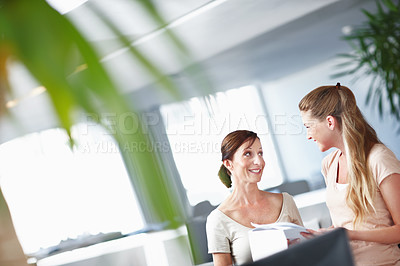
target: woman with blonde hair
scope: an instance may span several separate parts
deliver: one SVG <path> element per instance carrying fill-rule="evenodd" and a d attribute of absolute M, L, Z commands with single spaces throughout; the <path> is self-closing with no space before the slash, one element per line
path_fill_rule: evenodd
<path fill-rule="evenodd" d="M 355 96 L 348 87 L 341 86 L 339 82 L 336 86 L 320 86 L 309 93 L 298 103 L 304 125 L 307 129 L 307 138 L 316 142 L 322 152 L 334 147 L 338 148 L 322 160 L 322 172 L 325 178 L 327 189 L 326 202 L 332 218 L 333 227 L 343 227 L 347 229 L 356 265 L 400 265 L 400 250 L 398 246 L 400 242 L 400 162 L 389 148 L 380 142 L 374 129 L 367 122 L 357 106 Z M 313 235 L 319 232 L 309 230 Z"/>
<path fill-rule="evenodd" d="M 214 266 L 219 266 L 238 265 L 252 262 L 248 233 L 253 227 L 251 223 L 260 224 L 267 224 L 277 222 L 291 222 L 302 226 L 302 221 L 299 213 L 292 196 L 286 193 L 271 193 L 259 189 L 256 183 L 260 182 L 265 164 L 263 157 L 263 152 L 261 144 L 257 134 L 251 131 L 243 130 L 238 130 L 228 134 L 224 139 L 221 146 L 222 160 L 223 163 L 218 174 L 223 184 L 229 188 L 232 187 L 232 193 L 208 216 L 206 227 L 207 231 L 208 251 L 213 254 Z"/>

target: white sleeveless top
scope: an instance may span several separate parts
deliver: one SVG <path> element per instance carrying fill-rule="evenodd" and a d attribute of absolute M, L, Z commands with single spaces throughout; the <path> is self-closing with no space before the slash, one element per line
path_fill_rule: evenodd
<path fill-rule="evenodd" d="M 218 209 L 216 209 L 211 212 L 207 218 L 206 231 L 207 229 L 208 253 L 231 253 L 235 265 L 240 265 L 246 263 L 252 262 L 252 258 L 250 248 L 248 237 L 248 231 L 252 229 L 241 224 L 235 221 Z M 299 225 L 303 225 L 300 215 L 292 196 L 284 192 L 283 195 L 283 201 L 280 214 L 276 222 L 291 222 Z"/>

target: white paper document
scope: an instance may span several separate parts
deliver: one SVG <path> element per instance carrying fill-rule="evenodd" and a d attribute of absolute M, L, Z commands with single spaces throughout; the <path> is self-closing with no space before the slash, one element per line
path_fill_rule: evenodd
<path fill-rule="evenodd" d="M 255 228 L 249 231 L 249 240 L 253 261 L 261 259 L 271 255 L 275 253 L 288 248 L 287 240 L 293 240 L 298 238 L 301 241 L 307 240 L 299 232 L 307 232 L 305 227 L 300 226 L 292 223 L 282 222 L 277 223 L 269 224 L 252 224 Z"/>

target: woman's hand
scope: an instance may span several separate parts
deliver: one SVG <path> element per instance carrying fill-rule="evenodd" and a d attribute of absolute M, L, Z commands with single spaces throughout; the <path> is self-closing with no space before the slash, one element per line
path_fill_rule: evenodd
<path fill-rule="evenodd" d="M 304 238 L 309 239 L 313 238 L 317 236 L 321 235 L 334 229 L 334 228 L 335 227 L 331 226 L 327 228 L 321 228 L 317 230 L 307 229 L 306 228 L 307 232 L 302 232 L 300 233 Z"/>
<path fill-rule="evenodd" d="M 287 241 L 288 247 L 289 247 L 296 244 L 300 242 L 300 238 L 297 238 L 293 239 L 287 239 Z"/>

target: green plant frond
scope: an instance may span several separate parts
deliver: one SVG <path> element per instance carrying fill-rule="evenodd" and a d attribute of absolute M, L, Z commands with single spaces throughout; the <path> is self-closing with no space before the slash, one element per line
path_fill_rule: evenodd
<path fill-rule="evenodd" d="M 162 222 L 169 221 L 169 227 L 175 228 L 181 224 L 183 220 L 179 220 L 182 215 L 174 204 L 178 202 L 176 193 L 171 193 L 171 184 L 164 178 L 156 178 L 163 176 L 160 167 L 156 167 L 152 164 L 158 161 L 156 154 L 152 150 L 152 144 L 148 136 L 144 135 L 141 129 L 139 129 L 133 134 L 124 131 L 124 125 L 116 127 L 115 137 L 117 141 L 123 157 L 126 162 L 127 167 L 134 176 L 134 185 L 138 185 L 142 190 L 143 199 L 148 203 L 152 203 L 156 207 L 153 213 L 161 223 Z M 142 147 L 142 150 L 139 150 L 134 147 Z"/>
<path fill-rule="evenodd" d="M 383 103 L 382 98 L 383 97 L 379 96 L 377 102 L 378 100 L 378 112 L 381 119 L 382 119 L 383 115 Z"/>
<path fill-rule="evenodd" d="M 363 37 L 359 37 L 358 40 L 360 46 L 360 50 L 364 53 L 369 53 L 369 47 L 370 47 L 369 43 L 367 39 Z"/>
<path fill-rule="evenodd" d="M 366 69 L 364 72 L 366 76 L 375 75 L 377 74 L 375 72 L 374 69 Z"/>
<path fill-rule="evenodd" d="M 354 65 L 354 61 L 345 61 L 347 62 L 340 63 L 336 65 L 337 68 L 341 68 L 345 67 L 352 66 Z"/>
<path fill-rule="evenodd" d="M 379 81 L 376 87 L 375 85 L 373 88 L 374 92 L 373 90 L 373 98 L 372 100 L 376 102 L 380 100 L 383 97 L 382 90 L 380 90 L 380 86 L 384 86 L 383 82 L 381 81 Z"/>
<path fill-rule="evenodd" d="M 336 78 L 345 76 L 353 74 L 357 72 L 358 70 L 359 72 L 359 68 L 355 68 L 350 70 L 340 72 L 333 75 L 332 74 L 332 78 Z"/>
<path fill-rule="evenodd" d="M 391 0 L 382 0 L 382 2 L 389 10 L 393 12 L 397 12 L 399 11 L 399 7 L 398 6 L 396 6 L 394 2 Z M 398 2 L 398 4 L 400 7 L 400 2 Z"/>
<path fill-rule="evenodd" d="M 0 43 L 0 116 L 3 116 L 6 112 L 7 111 L 6 106 L 6 95 L 11 91 L 10 88 L 9 79 L 8 81 L 7 60 L 9 56 L 9 55 L 5 46 L 7 46 Z"/>
<path fill-rule="evenodd" d="M 131 45 L 131 41 L 125 36 L 121 32 L 110 20 L 102 11 L 93 4 L 88 5 L 92 11 L 109 27 L 118 38 L 124 46 L 128 48 L 131 53 L 151 75 L 151 76 L 156 77 L 156 79 L 160 84 L 164 88 L 172 95 L 177 99 L 181 101 L 181 96 L 177 87 L 170 78 L 165 75 L 155 64 L 135 47 L 136 46 Z"/>
<path fill-rule="evenodd" d="M 177 37 L 173 31 L 169 29 L 167 24 L 168 24 L 164 19 L 151 0 L 140 0 L 139 3 L 147 10 L 150 15 L 150 16 L 160 27 L 161 28 L 165 29 L 165 31 L 167 35 L 174 44 L 177 49 L 178 49 L 179 53 L 180 54 L 184 55 L 185 58 L 181 58 L 185 60 L 187 63 L 187 60 L 193 58 L 192 54 L 191 53 L 185 44 Z"/>
<path fill-rule="evenodd" d="M 185 56 L 189 56 L 191 59 L 191 55 L 190 52 L 180 39 L 175 35 L 173 31 L 172 31 L 167 27 L 167 23 L 161 15 L 151 0 L 140 0 L 139 2 L 149 13 L 151 18 L 161 26 L 159 27 L 161 27 L 165 29 L 168 36 L 173 42 L 180 52 L 182 52 Z"/>
<path fill-rule="evenodd" d="M 384 99 L 389 102 L 390 112 L 396 119 L 400 120 L 400 101 L 394 100 L 399 98 L 400 93 L 399 83 L 400 85 L 400 60 L 398 60 L 400 53 L 400 16 L 399 9 L 392 0 L 383 0 L 382 3 L 387 7 L 386 11 L 378 0 L 376 3 L 378 11 L 374 14 L 366 10 L 361 10 L 366 17 L 366 21 L 362 25 L 357 27 L 352 33 L 344 38 L 352 48 L 354 52 L 355 57 L 349 57 L 349 59 L 358 65 L 349 71 L 344 71 L 339 74 L 351 75 L 355 75 L 354 80 L 358 79 L 363 76 L 372 77 L 366 100 L 366 104 L 376 104 L 379 112 L 382 117 Z M 386 90 L 385 95 L 381 92 Z M 344 63 L 341 67 L 347 66 Z"/>
<path fill-rule="evenodd" d="M 172 42 L 174 48 L 176 48 L 176 54 L 180 60 L 182 65 L 186 66 L 186 70 L 189 74 L 189 79 L 193 76 L 200 76 L 200 78 L 195 80 L 191 79 L 190 81 L 194 84 L 194 88 L 201 88 L 202 94 L 206 95 L 215 92 L 212 90 L 213 86 L 208 76 L 204 74 L 205 72 L 200 63 L 192 63 L 194 56 L 188 48 L 181 39 L 177 37 L 173 30 L 168 27 L 168 24 L 161 15 L 151 0 L 140 0 L 139 3 L 148 11 L 150 16 L 165 32 L 167 36 Z"/>
<path fill-rule="evenodd" d="M 337 57 L 348 58 L 352 59 L 357 58 L 357 55 L 349 53 L 341 53 L 337 54 Z"/>
<path fill-rule="evenodd" d="M 349 39 L 345 38 L 345 39 L 350 47 L 351 47 L 353 51 L 356 51 L 358 48 L 358 46 L 354 40 L 355 39 Z M 355 54 L 354 52 L 351 54 Z"/>
<path fill-rule="evenodd" d="M 133 177 L 133 182 L 140 185 L 144 199 L 152 209 L 152 212 L 160 222 L 169 221 L 170 227 L 176 227 L 183 221 L 178 217 L 182 217 L 181 210 L 177 208 L 176 199 L 171 186 L 166 181 L 161 172 L 160 167 L 157 163 L 158 161 L 151 147 L 149 136 L 142 133 L 141 123 L 136 115 L 134 116 L 135 111 L 126 102 L 114 86 L 94 53 L 93 49 L 83 38 L 79 37 L 80 44 L 85 50 L 84 54 L 89 61 L 87 70 L 78 73 L 77 80 L 83 80 L 84 84 L 99 97 L 99 101 L 107 108 L 103 110 L 111 113 L 107 119 L 114 125 L 108 128 L 113 134 L 119 146 L 127 167 L 131 169 L 131 173 L 138 173 Z M 145 149 L 141 151 L 131 148 L 141 144 L 145 145 Z M 103 113 L 98 109 L 97 113 L 100 117 Z M 104 75 L 99 80 L 98 76 L 99 74 Z"/>
<path fill-rule="evenodd" d="M 371 22 L 376 20 L 376 16 L 372 14 L 368 11 L 364 9 L 362 9 L 361 12 L 370 19 L 368 20 L 371 21 Z"/>
<path fill-rule="evenodd" d="M 397 108 L 394 101 L 393 97 L 390 97 L 389 100 L 390 106 L 390 110 L 391 114 L 395 115 L 397 119 L 398 116 L 397 109 Z"/>
<path fill-rule="evenodd" d="M 378 17 L 382 17 L 385 13 L 385 12 L 380 2 L 380 0 L 377 0 L 376 3 L 376 7 L 377 5 L 378 12 L 376 16 Z"/>
<path fill-rule="evenodd" d="M 207 75 L 204 75 L 205 71 L 200 63 L 193 63 L 192 60 L 194 57 L 190 50 L 188 48 L 176 35 L 169 27 L 165 27 L 166 33 L 178 51 L 178 55 L 181 60 L 185 66 L 187 70 L 185 71 L 189 73 L 188 77 L 199 76 L 199 78 L 195 80 L 192 79 L 191 81 L 194 85 L 194 88 L 200 87 L 203 95 L 207 95 L 215 93 L 212 88 L 213 88 L 212 83 Z M 149 0 L 144 0 L 148 3 L 152 2 Z M 155 9 L 154 5 L 153 6 L 156 13 L 158 13 Z M 158 17 L 162 19 L 161 16 Z"/>
<path fill-rule="evenodd" d="M 12 45 L 7 37 L 10 35 L 9 30 L 10 30 L 7 24 L 6 17 L 4 13 L 3 15 L 4 9 L 0 8 L 0 64 L 0 94 L 1 100 L 0 104 L 2 105 L 0 108 L 2 110 L 4 110 L 4 102 L 6 94 L 13 96 L 10 87 L 8 77 L 7 63 L 9 59 L 12 55 Z"/>
<path fill-rule="evenodd" d="M 68 80 L 71 86 L 74 91 L 74 95 L 78 97 L 77 101 L 83 106 L 87 108 L 87 111 L 93 112 L 94 105 L 91 99 L 95 96 L 102 101 L 104 105 L 103 108 L 114 110 L 127 110 L 129 108 L 127 103 L 113 83 L 108 73 L 100 63 L 99 57 L 95 52 L 93 48 L 72 25 L 69 21 L 65 21 L 71 29 L 71 38 L 76 44 L 80 52 L 79 53 L 87 67 L 81 71 L 77 71 L 69 76 Z"/>
<path fill-rule="evenodd" d="M 189 77 L 191 82 L 194 84 L 193 88 L 201 88 L 202 94 L 212 94 L 213 92 L 212 88 L 213 88 L 212 84 L 202 67 L 199 63 L 193 63 L 194 56 L 182 40 L 177 37 L 173 30 L 171 30 L 167 23 L 161 15 L 151 0 L 141 0 L 137 2 L 139 2 L 145 10 L 149 13 L 150 17 L 161 27 L 157 30 L 163 30 L 166 35 L 172 43 L 172 48 L 176 49 L 175 50 L 175 54 L 179 60 L 182 66 L 186 67 L 185 71 L 189 73 L 188 77 Z M 165 76 L 161 79 L 168 79 L 165 81 L 161 80 L 161 82 L 170 82 L 168 77 Z M 201 77 L 196 80 L 192 79 L 196 75 Z M 124 45 L 128 46 L 131 44 L 126 44 Z"/>
<path fill-rule="evenodd" d="M 88 41 L 84 39 L 76 29 L 68 20 L 53 9 L 44 1 L 18 0 L 14 1 L 6 1 L 2 7 L 1 14 L 6 16 L 2 20 L 6 21 L 10 33 L 6 38 L 11 41 L 16 57 L 21 60 L 36 79 L 45 86 L 52 102 L 61 124 L 70 135 L 70 128 L 76 121 L 75 112 L 83 110 L 92 114 L 99 118 L 106 113 L 111 114 L 110 121 L 116 123 L 113 132 L 111 127 L 108 128 L 114 136 L 121 150 L 126 165 L 130 165 L 132 182 L 139 185 L 138 189 L 142 191 L 151 213 L 155 216 L 157 221 L 163 222 L 168 221 L 171 227 L 176 227 L 182 224 L 183 215 L 171 186 L 162 174 L 157 158 L 151 147 L 150 136 L 142 133 L 140 121 L 129 115 L 134 113 L 134 109 L 126 102 L 125 98 L 121 95 L 102 65 L 94 49 Z M 149 148 L 142 151 L 131 149 L 132 144 L 144 143 Z M 87 64 L 87 68 L 83 71 L 74 73 L 76 68 L 81 63 Z M 123 119 L 124 115 L 130 119 Z"/>
<path fill-rule="evenodd" d="M 347 75 L 347 71 L 343 71 L 338 73 L 332 74 L 331 73 L 330 78 L 335 79 L 342 77 Z"/>
<path fill-rule="evenodd" d="M 351 68 L 350 69 L 339 72 L 332 75 L 330 76 L 333 78 L 337 78 L 354 74 L 361 70 L 363 67 L 365 63 L 363 60 L 359 60 L 358 62 L 356 61 L 350 61 L 342 63 L 337 64 L 336 67 L 342 69 L 344 66 L 356 65 Z"/>
<path fill-rule="evenodd" d="M 6 11 L 8 7 L 7 18 L 10 35 L 9 37 L 12 44 L 17 55 L 36 79 L 46 87 L 61 124 L 68 132 L 73 123 L 72 117 L 70 115 L 75 106 L 75 102 L 70 92 L 70 87 L 65 78 L 65 74 L 69 71 L 64 64 L 59 64 L 68 59 L 68 51 L 73 45 L 65 36 L 69 34 L 66 31 L 63 37 L 56 37 L 54 34 L 63 28 L 62 21 L 52 12 L 56 12 L 48 7 L 45 3 L 34 3 L 30 1 L 23 1 L 21 2 L 31 8 L 26 9 L 19 3 L 11 3 L 7 2 Z M 43 13 L 48 20 L 43 19 L 42 15 Z M 53 25 L 51 29 L 46 29 L 49 25 Z M 39 28 L 35 32 L 32 28 Z M 33 49 L 27 47 L 28 43 Z"/>
<path fill-rule="evenodd" d="M 400 106 L 400 97 L 397 97 L 397 106 Z M 398 118 L 400 115 L 400 108 L 398 108 Z"/>
<path fill-rule="evenodd" d="M 76 110 L 76 106 L 74 101 L 71 96 L 67 93 L 68 87 L 63 89 L 55 90 L 47 90 L 49 96 L 50 96 L 53 107 L 62 126 L 66 131 L 69 137 L 69 141 L 71 148 L 73 145 L 73 140 L 71 136 L 71 128 L 75 123 L 75 119 L 71 116 Z M 62 86 L 60 83 L 54 84 L 54 85 L 47 81 L 46 77 L 40 79 L 46 87 L 51 88 L 55 85 L 59 88 Z"/>
<path fill-rule="evenodd" d="M 374 75 L 372 80 L 369 86 L 367 94 L 366 101 L 365 99 L 366 104 L 369 104 L 371 100 L 371 98 L 375 89 L 374 90 L 375 84 L 375 82 L 377 78 L 377 75 Z"/>

